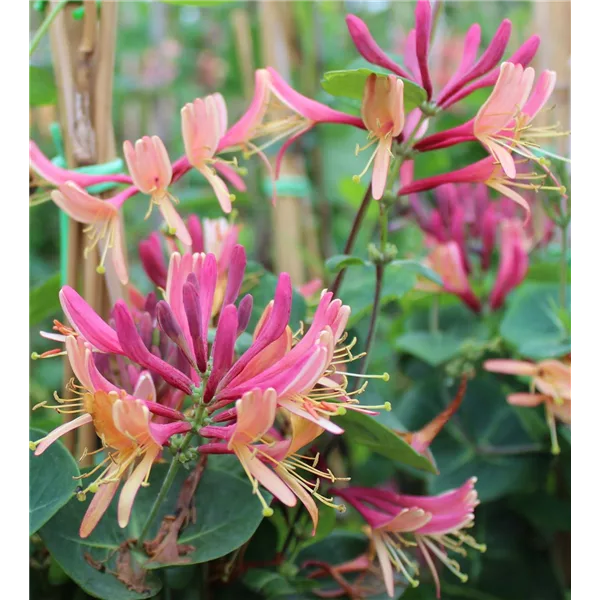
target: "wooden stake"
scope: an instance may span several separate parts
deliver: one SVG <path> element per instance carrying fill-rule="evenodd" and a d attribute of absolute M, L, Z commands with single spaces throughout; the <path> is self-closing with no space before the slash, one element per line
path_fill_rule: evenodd
<path fill-rule="evenodd" d="M 55 74 L 59 95 L 58 100 L 59 116 L 63 132 L 66 162 L 70 168 L 107 161 L 115 156 L 115 146 L 111 115 L 117 5 L 115 2 L 104 2 L 101 7 L 101 15 L 99 19 L 95 0 L 84 0 L 85 11 L 83 21 L 76 21 L 71 15 L 73 8 L 67 5 L 56 18 L 50 29 L 50 36 Z M 96 272 L 97 249 L 88 252 L 87 257 L 83 260 L 82 226 L 70 219 L 68 231 L 69 251 L 67 266 L 66 283 L 75 288 L 79 287 L 79 277 L 83 274 L 83 295 L 90 305 L 98 311 L 102 310 L 105 282 Z M 92 452 L 96 447 L 97 441 L 93 425 L 78 429 L 75 457 L 81 456 L 85 448 Z M 65 364 L 65 383 L 73 375 L 67 360 Z M 67 439 L 68 448 L 73 451 L 74 440 L 72 436 Z M 92 457 L 88 456 L 82 462 L 83 466 L 92 464 Z M 107 264 L 107 279 L 112 278 Z"/>
<path fill-rule="evenodd" d="M 307 282 L 306 271 L 303 259 L 303 222 L 307 219 L 306 215 L 310 207 L 299 197 L 278 195 L 277 203 L 272 212 L 274 243 L 273 252 L 274 264 L 277 271 L 287 271 L 296 286 Z M 259 18 L 262 37 L 263 63 L 273 67 L 286 79 L 290 81 L 291 67 L 290 63 L 295 53 L 293 41 L 293 23 L 290 18 L 289 7 L 284 3 L 262 0 L 259 5 Z M 306 176 L 303 158 L 289 149 L 281 164 L 281 178 Z"/>

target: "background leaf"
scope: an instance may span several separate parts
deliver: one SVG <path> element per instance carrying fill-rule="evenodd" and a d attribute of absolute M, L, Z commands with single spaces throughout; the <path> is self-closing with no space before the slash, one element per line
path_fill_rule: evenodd
<path fill-rule="evenodd" d="M 30 326 L 40 323 L 60 309 L 59 294 L 61 284 L 60 273 L 56 273 L 40 285 L 30 290 L 29 299 L 29 314 Z"/>
<path fill-rule="evenodd" d="M 561 319 L 559 307 L 559 286 L 551 283 L 525 283 L 512 296 L 509 307 L 501 324 L 500 331 L 502 335 L 507 341 L 515 346 L 520 354 L 526 357 L 534 359 L 543 359 L 563 356 L 569 353 L 571 348 L 570 332 Z M 567 310 L 570 314 L 570 286 L 567 295 Z"/>
<path fill-rule="evenodd" d="M 39 456 L 35 456 L 33 452 L 30 452 L 29 461 L 29 534 L 31 535 L 39 529 L 71 498 L 78 483 L 74 478 L 79 475 L 79 470 L 76 462 L 61 442 L 57 441 Z M 39 429 L 29 428 L 29 435 L 30 441 L 37 441 L 47 434 Z"/>
<path fill-rule="evenodd" d="M 117 509 L 118 493 L 96 528 L 88 538 L 80 539 L 78 532 L 80 524 L 91 498 L 82 503 L 74 499 L 62 509 L 39 531 L 52 555 L 68 575 L 90 594 L 107 600 L 148 598 L 160 590 L 160 581 L 150 572 L 147 577 L 148 593 L 131 592 L 109 572 L 115 570 L 115 552 L 125 539 L 136 539 L 150 510 L 158 489 L 167 471 L 167 464 L 153 466 L 149 486 L 140 489 L 135 501 L 130 521 L 126 529 L 120 529 L 117 522 Z M 250 538 L 263 518 L 260 504 L 252 494 L 251 485 L 236 473 L 219 468 L 230 463 L 220 461 L 218 457 L 211 457 L 196 492 L 196 521 L 188 526 L 179 537 L 179 544 L 191 544 L 196 549 L 185 557 L 184 564 L 204 562 L 220 557 L 238 548 Z M 174 513 L 180 487 L 189 473 L 181 469 L 149 533 L 149 540 L 157 534 L 163 516 Z M 83 553 L 88 553 L 94 560 L 105 562 L 107 572 L 100 572 L 86 561 Z M 147 557 L 139 555 L 136 559 L 148 569 L 157 569 L 168 565 L 148 562 Z"/>
<path fill-rule="evenodd" d="M 348 410 L 346 414 L 335 417 L 335 422 L 345 430 L 345 435 L 356 443 L 366 446 L 371 450 L 392 460 L 399 466 L 398 463 L 403 464 L 433 473 L 437 471 L 428 459 L 418 453 L 406 442 L 389 428 L 378 422 L 375 418 L 353 410 Z"/>
<path fill-rule="evenodd" d="M 56 104 L 57 94 L 53 71 L 50 69 L 29 65 L 29 103 L 31 107 Z"/>

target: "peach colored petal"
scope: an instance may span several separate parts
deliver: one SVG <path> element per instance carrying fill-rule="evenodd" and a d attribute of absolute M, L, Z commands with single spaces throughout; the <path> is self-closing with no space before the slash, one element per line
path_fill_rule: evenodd
<path fill-rule="evenodd" d="M 98 490 L 95 494 L 85 514 L 79 529 L 79 534 L 81 538 L 85 538 L 90 535 L 108 508 L 118 488 L 120 481 L 101 484 Z M 105 477 L 109 478 L 116 472 L 117 467 L 113 465 Z"/>
<path fill-rule="evenodd" d="M 134 470 L 124 485 L 119 498 L 118 507 L 118 522 L 120 527 L 125 528 L 129 521 L 134 500 L 137 493 L 153 464 L 160 451 L 160 447 L 156 447 L 149 450 L 141 461 Z"/>

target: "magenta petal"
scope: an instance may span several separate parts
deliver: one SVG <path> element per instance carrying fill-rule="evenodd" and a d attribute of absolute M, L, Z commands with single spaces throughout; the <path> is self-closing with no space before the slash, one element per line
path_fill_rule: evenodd
<path fill-rule="evenodd" d="M 510 19 L 504 19 L 500 25 L 488 47 L 474 66 L 466 73 L 444 94 L 439 98 L 438 103 L 441 106 L 446 107 L 457 101 L 452 98 L 452 102 L 447 101 L 465 86 L 476 79 L 483 76 L 496 66 L 502 58 L 510 37 L 512 26 Z"/>
<path fill-rule="evenodd" d="M 209 402 L 212 398 L 219 382 L 228 369 L 230 368 L 234 358 L 235 342 L 237 338 L 238 323 L 237 310 L 234 305 L 228 304 L 222 311 L 219 320 L 212 350 L 212 356 L 213 368 L 206 385 L 204 397 L 204 402 Z"/>
<path fill-rule="evenodd" d="M 463 52 L 462 58 L 459 66 L 457 70 L 448 81 L 439 94 L 441 98 L 448 90 L 452 89 L 454 85 L 473 65 L 476 59 L 481 39 L 481 27 L 475 23 L 469 29 L 465 36 Z"/>
<path fill-rule="evenodd" d="M 170 384 L 186 393 L 191 395 L 193 382 L 188 376 L 153 354 L 147 349 L 138 333 L 131 315 L 127 307 L 123 301 L 119 300 L 115 305 L 113 312 L 115 317 L 117 333 L 125 355 L 135 362 L 160 375 Z"/>
<path fill-rule="evenodd" d="M 247 327 L 252 313 L 253 305 L 253 298 L 251 294 L 246 294 L 242 299 L 239 304 L 238 309 L 238 337 Z"/>
<path fill-rule="evenodd" d="M 190 274 L 187 281 L 183 286 L 183 303 L 190 333 L 193 343 L 193 348 L 197 365 L 201 372 L 205 372 L 207 367 L 206 345 L 202 335 L 203 330 L 199 294 L 197 280 L 195 274 Z M 195 279 L 196 284 L 192 283 Z"/>
<path fill-rule="evenodd" d="M 158 234 L 154 232 L 146 239 L 139 243 L 139 254 L 142 265 L 147 275 L 156 286 L 164 289 L 166 287 L 167 275 L 167 267 L 160 238 Z"/>
<path fill-rule="evenodd" d="M 166 424 L 162 424 L 150 422 L 149 425 L 150 431 L 152 436 L 157 443 L 162 446 L 166 445 L 169 441 L 170 437 L 177 434 L 185 433 L 191 430 L 191 423 L 184 421 L 177 422 Z"/>
<path fill-rule="evenodd" d="M 191 249 L 193 253 L 200 253 L 204 251 L 204 240 L 203 229 L 201 221 L 198 216 L 194 215 L 190 215 L 187 221 L 187 225 L 188 231 L 192 240 L 192 244 Z"/>
<path fill-rule="evenodd" d="M 427 99 L 430 100 L 432 96 L 432 85 L 428 66 L 429 40 L 431 33 L 431 6 L 429 0 L 418 0 L 415 10 L 415 44 L 417 60 L 421 77 L 422 85 L 427 94 Z"/>
<path fill-rule="evenodd" d="M 225 387 L 237 377 L 254 357 L 271 343 L 280 337 L 283 333 L 288 324 L 291 312 L 292 296 L 292 288 L 289 274 L 285 273 L 281 273 L 279 277 L 275 293 L 274 303 L 267 322 L 262 329 L 255 341 L 233 366 L 230 370 L 224 377 L 218 387 L 220 396 Z"/>
<path fill-rule="evenodd" d="M 350 35 L 359 53 L 369 62 L 389 70 L 401 77 L 411 79 L 408 73 L 386 55 L 384 51 L 380 48 L 373 38 L 367 26 L 361 19 L 354 15 L 346 15 L 346 22 Z"/>
<path fill-rule="evenodd" d="M 237 299 L 243 280 L 247 262 L 246 259 L 246 253 L 244 247 L 240 245 L 236 245 L 233 249 L 228 269 L 228 279 L 223 301 L 223 305 L 233 304 Z"/>
<path fill-rule="evenodd" d="M 94 347 L 103 352 L 119 354 L 124 353 L 119 342 L 117 334 L 89 305 L 74 289 L 68 286 L 64 286 L 59 293 L 59 297 L 62 308 L 71 323 L 80 335 Z"/>

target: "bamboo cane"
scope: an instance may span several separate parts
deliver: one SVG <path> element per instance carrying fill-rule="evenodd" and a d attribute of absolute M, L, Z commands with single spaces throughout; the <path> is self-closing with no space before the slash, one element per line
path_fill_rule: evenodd
<path fill-rule="evenodd" d="M 84 0 L 85 11 L 83 21 L 72 19 L 72 7 L 68 6 L 57 16 L 50 29 L 52 55 L 58 91 L 59 118 L 62 126 L 65 148 L 65 157 L 69 168 L 103 162 L 115 156 L 114 139 L 111 116 L 112 104 L 112 76 L 114 68 L 114 50 L 117 3 L 111 2 L 102 4 L 100 19 L 95 0 Z M 80 275 L 83 275 L 83 296 L 94 309 L 102 311 L 105 282 L 96 272 L 97 258 L 97 249 L 88 252 L 86 258 L 82 259 L 82 226 L 69 219 L 68 240 L 67 284 L 77 289 Z M 93 426 L 89 425 L 78 430 L 76 456 L 95 449 L 97 441 Z M 73 375 L 67 360 L 64 377 L 66 383 Z M 114 281 L 114 274 L 109 271 L 110 263 L 107 267 L 106 281 Z M 70 436 L 66 441 L 69 449 L 73 451 L 74 437 Z M 82 459 L 82 466 L 91 464 L 91 455 Z M 117 294 L 119 289 L 113 285 Z"/>
<path fill-rule="evenodd" d="M 289 273 L 293 284 L 298 285 L 306 282 L 306 271 L 302 255 L 303 242 L 302 235 L 303 231 L 302 224 L 306 218 L 307 207 L 300 198 L 278 194 L 277 203 L 272 212 L 274 243 L 273 254 L 276 271 L 285 271 Z M 294 53 L 292 23 L 289 18 L 290 7 L 285 3 L 263 0 L 259 5 L 259 18 L 262 40 L 262 51 L 264 64 L 275 67 L 285 79 L 290 80 L 290 61 Z M 303 158 L 289 150 L 282 161 L 280 173 L 282 178 L 289 177 L 301 177 L 306 175 Z"/>

